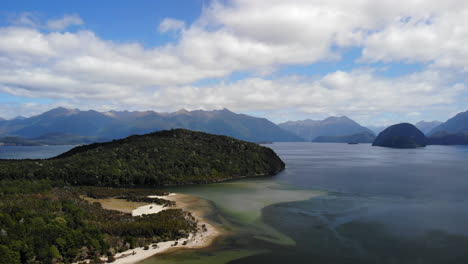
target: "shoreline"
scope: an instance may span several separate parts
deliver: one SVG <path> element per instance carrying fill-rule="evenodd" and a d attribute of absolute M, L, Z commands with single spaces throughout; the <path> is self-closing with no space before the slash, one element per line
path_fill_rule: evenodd
<path fill-rule="evenodd" d="M 157 197 L 168 200 L 175 201 L 176 205 L 172 207 L 164 207 L 160 205 L 144 203 L 128 202 L 116 202 L 114 198 L 106 199 L 98 199 L 86 198 L 86 200 L 95 202 L 104 201 L 103 209 L 115 210 L 132 214 L 132 216 L 139 216 L 145 214 L 154 214 L 167 209 L 181 209 L 189 212 L 194 216 L 197 221 L 197 232 L 189 234 L 187 238 L 176 240 L 161 242 L 149 245 L 149 249 L 146 250 L 142 247 L 128 250 L 114 255 L 115 260 L 111 263 L 118 264 L 135 264 L 153 256 L 181 249 L 196 249 L 209 247 L 217 237 L 221 236 L 223 232 L 220 228 L 215 226 L 204 219 L 206 209 L 197 207 L 204 200 L 195 196 L 184 194 L 171 193 L 166 196 L 147 196 L 151 198 Z M 128 209 L 129 205 L 132 209 Z M 103 260 L 107 260 L 105 257 Z"/>

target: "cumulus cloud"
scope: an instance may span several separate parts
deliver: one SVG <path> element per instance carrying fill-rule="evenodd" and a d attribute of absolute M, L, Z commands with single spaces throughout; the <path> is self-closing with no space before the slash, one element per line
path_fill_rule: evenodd
<path fill-rule="evenodd" d="M 384 29 L 369 36 L 366 41 L 363 53 L 363 59 L 374 61 L 383 61 L 387 62 L 398 61 L 418 62 L 431 63 L 439 67 L 448 67 L 468 71 L 468 48 L 465 44 L 468 40 L 468 29 L 464 26 L 468 21 L 468 9 L 464 8 L 457 10 L 444 10 L 435 15 L 428 17 L 409 17 L 405 20 L 399 20 L 392 23 Z"/>
<path fill-rule="evenodd" d="M 286 106 L 303 112 L 314 113 L 329 113 L 362 115 L 369 112 L 380 113 L 384 112 L 405 113 L 415 109 L 426 109 L 438 105 L 450 104 L 457 100 L 457 96 L 468 91 L 466 84 L 459 82 L 454 82 L 452 76 L 448 73 L 442 73 L 429 70 L 398 78 L 381 77 L 375 71 L 364 69 L 349 72 L 339 71 L 333 72 L 317 79 L 304 78 L 299 76 L 277 79 L 249 78 L 234 82 L 205 87 L 190 86 L 170 87 L 161 89 L 151 97 L 146 99 L 148 104 L 152 101 L 158 101 L 161 107 L 192 105 L 194 108 L 211 109 L 225 106 L 240 111 L 256 111 L 282 109 Z"/>
<path fill-rule="evenodd" d="M 160 24 L 158 28 L 158 31 L 164 33 L 172 31 L 177 31 L 181 30 L 185 28 L 185 22 L 180 20 L 168 18 L 165 18 Z"/>
<path fill-rule="evenodd" d="M 464 74 L 459 72 L 468 70 L 468 51 L 465 44 L 468 40 L 468 32 L 465 26 L 468 16 L 467 2 L 457 0 L 433 1 L 408 0 L 397 4 L 389 0 L 376 1 L 370 0 L 296 0 L 292 1 L 272 0 L 234 0 L 226 2 L 214 1 L 193 24 L 187 25 L 182 21 L 166 18 L 159 25 L 158 29 L 161 33 L 175 31 L 180 33 L 177 42 L 147 49 L 138 43 L 117 43 L 102 39 L 91 31 L 63 32 L 68 26 L 84 23 L 78 15 L 67 15 L 57 20 L 50 20 L 39 28 L 35 16 L 25 14 L 14 26 L 0 28 L 0 91 L 23 97 L 44 97 L 65 100 L 99 101 L 120 108 L 136 105 L 149 108 L 209 108 L 228 107 L 241 111 L 275 111 L 286 108 L 294 108 L 310 113 L 335 112 L 365 114 L 398 108 L 410 112 L 422 112 L 419 108 L 452 103 L 460 93 L 466 92 Z M 374 70 L 335 71 L 316 80 L 305 76 L 293 76 L 286 78 L 260 78 L 261 74 L 270 74 L 279 66 L 312 64 L 324 60 L 339 60 L 341 50 L 350 47 L 363 48 L 362 62 L 416 62 L 425 64 L 424 71 L 395 78 L 382 78 Z M 192 85 L 194 82 L 210 78 L 225 78 L 234 72 L 251 72 L 253 77 L 233 83 L 220 83 L 209 87 Z"/>

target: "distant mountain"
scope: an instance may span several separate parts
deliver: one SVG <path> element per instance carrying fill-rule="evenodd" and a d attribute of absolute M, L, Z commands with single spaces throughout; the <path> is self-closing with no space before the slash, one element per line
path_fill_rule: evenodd
<path fill-rule="evenodd" d="M 81 111 L 76 109 L 56 108 L 40 115 L 22 120 L 13 120 L 12 123 L 23 127 L 15 131 L 12 131 L 12 134 L 29 138 L 35 138 L 50 133 L 66 133 L 90 137 L 99 137 L 104 127 L 114 122 L 113 118 L 107 116 L 94 110 L 86 111 Z"/>
<path fill-rule="evenodd" d="M 365 126 L 372 131 L 377 135 L 381 132 L 387 128 L 387 126 Z"/>
<path fill-rule="evenodd" d="M 415 124 L 415 126 L 425 134 L 427 134 L 436 127 L 442 124 L 442 122 L 438 121 L 431 121 L 429 122 L 425 121 L 421 121 Z"/>
<path fill-rule="evenodd" d="M 87 137 L 70 134 L 64 133 L 49 133 L 43 135 L 39 137 L 30 139 L 18 136 L 12 136 L 0 137 L 0 146 L 4 145 L 15 146 L 31 146 L 54 145 L 80 145 L 92 143 L 97 142 L 103 142 L 107 140 L 102 138 Z"/>
<path fill-rule="evenodd" d="M 90 137 L 82 136 L 66 133 L 48 133 L 32 139 L 30 140 L 34 142 L 45 145 L 79 145 L 92 143 L 97 142 L 101 142 L 108 141 L 108 139 L 102 138 Z"/>
<path fill-rule="evenodd" d="M 215 134 L 231 136 L 238 139 L 255 142 L 260 141 L 302 141 L 301 138 L 289 132 L 285 131 L 267 119 L 234 113 L 226 109 L 211 111 L 189 111 L 183 110 L 172 113 L 159 113 L 151 111 L 139 112 L 118 111 L 98 112 L 93 110 L 83 111 L 76 109 L 68 109 L 60 107 L 30 118 L 4 121 L 0 123 L 0 135 L 6 136 L 11 135 L 32 139 L 36 139 L 45 135 L 61 134 L 70 140 L 61 140 L 65 144 L 75 144 L 78 137 L 85 137 L 86 140 L 93 138 L 93 140 L 123 138 L 135 134 L 143 134 L 175 128 L 182 128 Z M 55 138 L 59 140 L 60 136 Z"/>
<path fill-rule="evenodd" d="M 449 134 L 467 133 L 468 131 L 468 111 L 464 112 L 462 112 L 451 118 L 445 122 L 446 123 L 441 124 L 433 129 L 427 134 L 430 136 L 437 134 L 435 133 L 445 132 Z"/>
<path fill-rule="evenodd" d="M 352 120 L 345 116 L 339 117 L 329 117 L 323 120 L 313 120 L 309 119 L 300 121 L 291 121 L 279 124 L 280 127 L 308 141 L 312 141 L 316 138 L 322 136 L 346 136 L 359 133 L 366 132 L 373 134 L 371 130 L 360 125 L 356 122 Z"/>
<path fill-rule="evenodd" d="M 468 145 L 468 133 L 462 133 L 450 134 L 446 132 L 439 132 L 429 137 L 428 140 L 429 144 L 434 145 Z"/>
<path fill-rule="evenodd" d="M 413 125 L 408 123 L 402 123 L 400 124 L 392 125 L 380 133 L 374 141 L 372 145 L 375 146 L 387 147 L 396 148 L 412 148 L 425 147 L 427 144 L 427 140 L 424 134 L 417 128 Z"/>
<path fill-rule="evenodd" d="M 320 136 L 314 139 L 313 142 L 332 143 L 372 143 L 375 139 L 377 137 L 373 133 L 365 131 L 366 132 L 363 132 L 351 135 L 343 136 Z"/>
<path fill-rule="evenodd" d="M 119 138 L 133 134 L 139 134 L 175 128 L 181 128 L 221 135 L 227 135 L 238 139 L 255 142 L 262 141 L 270 141 L 274 142 L 283 141 L 302 141 L 301 138 L 293 134 L 282 129 L 267 119 L 254 117 L 242 114 L 237 114 L 225 109 L 222 110 L 206 111 L 199 110 L 193 111 L 182 110 L 172 113 L 158 113 L 154 112 L 132 113 L 134 114 L 114 112 L 113 114 L 118 118 L 123 121 L 124 125 L 122 127 L 120 122 L 108 127 L 103 135 L 113 138 Z M 137 114 L 140 116 L 133 118 L 131 116 Z"/>
<path fill-rule="evenodd" d="M 0 121 L 5 121 L 7 119 L 5 119 L 1 117 L 0 116 Z"/>
<path fill-rule="evenodd" d="M 23 120 L 28 118 L 23 116 L 19 115 L 21 116 L 17 116 L 11 120 Z"/>
<path fill-rule="evenodd" d="M 5 137 L 1 137 L 0 140 L 0 146 L 39 146 L 43 144 L 37 142 L 20 137 L 12 136 L 9 136 Z"/>

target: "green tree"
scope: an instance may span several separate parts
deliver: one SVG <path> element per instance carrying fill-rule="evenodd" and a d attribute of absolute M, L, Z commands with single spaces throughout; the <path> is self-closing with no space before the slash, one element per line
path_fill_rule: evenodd
<path fill-rule="evenodd" d="M 20 264 L 20 256 L 18 252 L 12 250 L 6 246 L 4 245 L 0 245 L 0 264 Z"/>
<path fill-rule="evenodd" d="M 50 246 L 50 254 L 51 258 L 56 259 L 56 260 L 61 259 L 61 255 L 59 251 L 55 245 L 51 245 L 53 246 Z"/>

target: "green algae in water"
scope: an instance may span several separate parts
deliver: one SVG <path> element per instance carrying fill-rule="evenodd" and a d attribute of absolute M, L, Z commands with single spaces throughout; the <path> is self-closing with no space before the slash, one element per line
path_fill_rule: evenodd
<path fill-rule="evenodd" d="M 250 235 L 258 239 L 262 239 L 269 242 L 282 245 L 295 245 L 294 240 L 265 223 L 261 218 L 262 214 L 262 209 L 273 204 L 287 202 L 307 200 L 325 194 L 325 192 L 298 189 L 287 185 L 283 185 L 270 179 L 254 180 L 246 180 L 200 186 L 179 188 L 173 191 L 196 195 L 208 200 L 212 201 L 222 216 L 226 218 L 229 222 L 228 227 L 233 231 L 237 233 Z"/>
<path fill-rule="evenodd" d="M 227 238 L 221 238 L 210 247 L 205 249 L 181 250 L 153 257 L 141 262 L 141 264 L 164 263 L 189 263 L 193 264 L 228 263 L 234 260 L 269 252 L 272 248 L 271 244 L 282 246 L 295 246 L 295 241 L 264 222 L 262 218 L 262 209 L 276 203 L 306 200 L 324 194 L 324 192 L 297 189 L 293 187 L 275 182 L 270 179 L 259 179 L 251 180 L 246 180 L 236 181 L 216 184 L 174 188 L 169 190 L 174 192 L 195 195 L 212 202 L 215 207 L 207 218 L 215 224 L 221 225 L 231 233 Z"/>
<path fill-rule="evenodd" d="M 202 250 L 181 250 L 168 254 L 155 257 L 139 262 L 139 264 L 151 264 L 155 263 L 162 264 L 171 264 L 175 263 L 186 264 L 214 264 L 227 263 L 234 260 L 258 254 L 264 253 L 266 251 L 252 250 L 247 250 L 243 249 L 239 250 L 227 250 L 225 251 L 221 250 L 214 252 L 210 252 L 206 250 Z"/>

